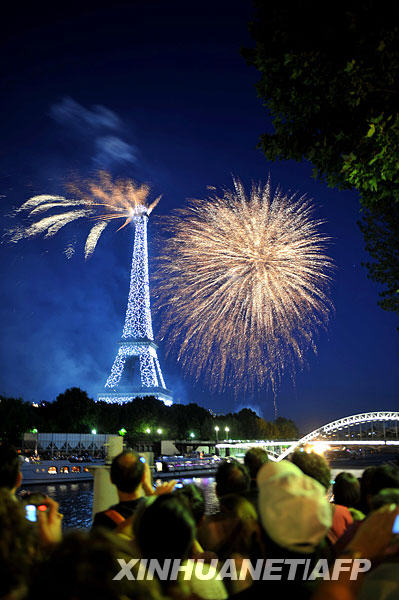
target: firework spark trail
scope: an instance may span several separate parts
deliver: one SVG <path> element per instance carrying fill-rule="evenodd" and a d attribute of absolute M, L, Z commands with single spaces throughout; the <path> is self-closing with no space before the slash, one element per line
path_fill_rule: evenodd
<path fill-rule="evenodd" d="M 94 251 L 98 240 L 101 234 L 106 227 L 108 223 L 106 221 L 102 221 L 93 226 L 87 238 L 85 246 L 85 257 L 90 256 Z"/>
<path fill-rule="evenodd" d="M 178 357 L 186 371 L 197 379 L 202 375 L 208 376 L 212 387 L 220 391 L 227 387 L 253 392 L 270 383 L 274 392 L 285 370 L 293 376 L 296 369 L 304 365 L 306 351 L 316 351 L 315 337 L 320 327 L 326 327 L 332 304 L 327 295 L 333 264 L 325 252 L 328 239 L 318 231 L 323 221 L 313 218 L 313 204 L 304 197 L 288 196 L 277 190 L 273 196 L 269 182 L 264 186 L 254 185 L 248 198 L 240 181 L 234 178 L 234 189 L 204 200 L 191 200 L 186 208 L 179 209 L 163 223 L 168 236 L 163 247 L 157 278 L 159 282 L 157 305 L 164 313 L 162 335 L 167 339 L 169 348 L 178 347 Z"/>
<path fill-rule="evenodd" d="M 96 220 L 89 233 L 85 245 L 85 258 L 89 257 L 94 251 L 99 238 L 110 221 L 122 218 L 126 219 L 119 230 L 132 222 L 136 216 L 143 213 L 150 214 L 159 201 L 160 197 L 154 200 L 151 204 L 147 205 L 147 200 L 150 190 L 146 184 L 138 185 L 130 180 L 117 179 L 113 182 L 110 175 L 103 171 L 99 171 L 97 180 L 68 184 L 68 190 L 76 197 L 71 199 L 61 196 L 44 194 L 31 197 L 15 211 L 16 216 L 20 213 L 26 214 L 29 219 L 35 218 L 39 215 L 53 209 L 62 209 L 62 212 L 40 218 L 28 226 L 9 229 L 8 236 L 10 241 L 16 243 L 22 239 L 36 236 L 45 233 L 45 237 L 51 237 L 66 225 L 80 218 L 87 217 Z M 64 252 L 68 258 L 73 254 L 69 245 Z M 99 207 L 103 207 L 104 213 L 98 215 Z"/>

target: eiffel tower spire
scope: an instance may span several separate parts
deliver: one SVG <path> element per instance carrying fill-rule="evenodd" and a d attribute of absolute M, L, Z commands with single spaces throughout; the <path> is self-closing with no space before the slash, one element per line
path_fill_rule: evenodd
<path fill-rule="evenodd" d="M 153 396 L 164 401 L 168 405 L 172 404 L 172 394 L 166 387 L 157 355 L 157 346 L 154 341 L 151 316 L 149 284 L 147 240 L 147 231 L 148 213 L 144 205 L 134 218 L 135 232 L 129 292 L 125 321 L 122 335 L 118 350 L 109 376 L 105 384 L 105 391 L 98 395 L 98 399 L 111 403 L 122 403 L 130 401 L 137 397 Z"/>

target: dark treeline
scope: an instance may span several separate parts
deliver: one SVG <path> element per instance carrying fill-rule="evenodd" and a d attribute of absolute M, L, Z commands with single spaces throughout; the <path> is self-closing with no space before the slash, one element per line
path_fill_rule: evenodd
<path fill-rule="evenodd" d="M 166 406 L 160 401 L 154 398 L 137 398 L 133 401 L 122 405 L 97 402 L 88 397 L 87 393 L 78 388 L 72 388 L 59 395 L 54 402 L 35 405 L 22 399 L 8 398 L 0 396 L 0 435 L 3 440 L 19 445 L 24 433 L 35 429 L 42 432 L 90 433 L 92 429 L 96 429 L 97 433 L 116 433 L 123 428 L 127 431 L 126 437 L 132 441 L 144 439 L 148 436 L 145 429 L 150 429 L 152 439 L 161 437 L 155 430 L 162 428 L 162 439 L 188 439 L 191 433 L 197 439 L 212 440 L 216 437 L 215 427 L 219 426 L 218 439 L 294 439 L 298 437 L 297 427 L 292 420 L 280 417 L 271 423 L 261 418 L 252 410 L 245 408 L 236 413 L 215 416 L 208 410 L 196 404 Z M 227 426 L 229 431 L 224 431 Z"/>

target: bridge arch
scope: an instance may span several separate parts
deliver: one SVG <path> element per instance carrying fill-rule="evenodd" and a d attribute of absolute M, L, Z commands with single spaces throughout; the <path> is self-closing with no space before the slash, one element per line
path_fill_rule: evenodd
<path fill-rule="evenodd" d="M 375 412 L 370 412 L 362 413 L 343 418 L 329 423 L 311 432 L 295 442 L 279 455 L 277 460 L 279 461 L 283 459 L 297 448 L 297 447 L 316 439 L 322 435 L 341 429 L 342 427 L 346 427 L 372 421 L 376 422 L 385 421 L 399 421 L 399 412 L 387 411 L 379 411 Z"/>

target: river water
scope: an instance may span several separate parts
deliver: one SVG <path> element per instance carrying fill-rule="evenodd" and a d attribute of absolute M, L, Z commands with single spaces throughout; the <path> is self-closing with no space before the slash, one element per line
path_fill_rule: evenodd
<path fill-rule="evenodd" d="M 93 482 L 78 482 L 80 483 L 31 485 L 24 488 L 30 491 L 40 492 L 51 497 L 58 502 L 60 506 L 59 510 L 64 515 L 63 522 L 63 529 L 84 528 L 90 528 L 92 519 Z M 218 510 L 218 501 L 215 492 L 215 481 L 213 477 L 179 479 L 183 484 L 194 483 L 202 489 L 204 493 L 206 510 L 206 514 L 212 514 Z M 360 464 L 355 462 L 331 465 L 332 480 L 334 479 L 337 473 L 342 471 L 346 471 L 350 472 L 357 477 L 360 477 L 364 469 L 371 464 L 381 464 L 382 460 L 369 460 Z"/>
<path fill-rule="evenodd" d="M 78 482 L 80 483 L 58 484 L 41 484 L 26 486 L 21 488 L 34 492 L 40 492 L 52 498 L 60 504 L 59 510 L 63 515 L 63 529 L 87 528 L 91 527 L 92 517 L 93 489 L 93 482 Z M 179 479 L 183 484 L 194 483 L 202 489 L 205 497 L 206 513 L 210 514 L 217 511 L 218 503 L 215 491 L 215 482 L 213 477 L 205 477 L 203 478 L 195 478 Z"/>

